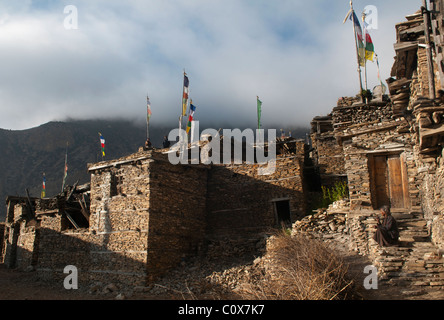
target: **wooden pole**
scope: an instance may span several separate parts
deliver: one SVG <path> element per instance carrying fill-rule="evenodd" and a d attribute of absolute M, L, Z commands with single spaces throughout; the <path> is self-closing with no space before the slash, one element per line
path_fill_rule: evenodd
<path fill-rule="evenodd" d="M 366 15 L 364 11 L 362 14 L 363 28 L 363 33 L 364 51 L 364 64 L 365 62 L 364 69 L 365 88 L 365 90 L 368 90 L 367 73 L 367 61 L 366 52 L 367 42 L 366 34 L 367 32 L 365 26 L 365 19 Z"/>
<path fill-rule="evenodd" d="M 355 18 L 355 14 L 353 8 L 353 1 L 350 1 L 351 12 L 352 16 L 353 25 L 353 29 L 355 41 L 356 51 L 357 57 L 358 69 L 360 84 L 360 94 L 362 98 L 363 85 L 362 82 L 361 66 L 360 65 L 359 52 L 358 41 L 356 31 Z"/>
<path fill-rule="evenodd" d="M 427 0 L 422 1 L 423 5 L 422 10 L 424 23 L 424 27 L 426 44 L 427 61 L 428 69 L 429 94 L 429 98 L 434 100 L 436 97 L 435 90 L 434 71 L 433 62 L 433 58 L 431 46 L 430 31 L 430 27 L 429 12 L 427 8 Z"/>
<path fill-rule="evenodd" d="M 149 97 L 147 94 L 147 104 L 146 109 L 147 107 L 146 124 L 147 122 L 146 131 L 146 140 L 150 139 L 149 138 L 149 123 L 150 117 L 149 112 L 150 104 Z"/>

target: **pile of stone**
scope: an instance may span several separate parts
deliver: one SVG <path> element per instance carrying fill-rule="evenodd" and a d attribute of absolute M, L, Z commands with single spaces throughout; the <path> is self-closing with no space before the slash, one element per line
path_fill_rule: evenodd
<path fill-rule="evenodd" d="M 393 106 L 393 113 L 396 115 L 402 114 L 407 108 L 409 104 L 410 94 L 410 88 L 411 80 L 406 79 L 402 79 L 398 80 L 389 79 L 387 82 L 389 87 L 390 98 Z"/>
<path fill-rule="evenodd" d="M 340 200 L 332 204 L 327 209 L 318 209 L 316 214 L 307 216 L 301 220 L 297 221 L 293 224 L 292 233 L 293 236 L 300 232 L 305 233 L 315 238 L 317 238 L 331 245 L 336 249 L 347 251 L 349 250 L 349 236 L 346 222 L 347 220 L 347 214 L 349 211 L 348 201 L 344 200 Z"/>

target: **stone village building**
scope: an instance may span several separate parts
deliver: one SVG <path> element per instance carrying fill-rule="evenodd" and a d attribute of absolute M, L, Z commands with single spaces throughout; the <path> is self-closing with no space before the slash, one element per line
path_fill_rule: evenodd
<path fill-rule="evenodd" d="M 444 251 L 444 98 L 443 23 L 444 1 L 432 1 L 430 11 L 424 8 L 406 17 L 406 21 L 396 25 L 395 61 L 391 71 L 391 77 L 387 79 L 388 95 L 384 95 L 381 86 L 375 87 L 373 99 L 366 101 L 360 97 L 341 97 L 329 115 L 316 117 L 311 122 L 312 157 L 323 185 L 332 185 L 338 181 L 346 181 L 349 189 L 348 207 L 341 210 L 352 248 L 361 254 L 369 256 L 377 267 L 381 277 L 397 284 L 402 282 L 422 286 L 444 287 L 444 272 L 442 255 Z M 375 213 L 382 205 L 389 205 L 401 228 L 400 246 L 381 250 L 372 239 Z"/>
<path fill-rule="evenodd" d="M 347 182 L 349 194 L 346 207 L 331 214 L 339 216 L 345 227 L 340 229 L 352 249 L 371 258 L 379 269 L 381 276 L 422 286 L 444 287 L 444 273 L 441 255 L 444 249 L 444 98 L 443 23 L 444 1 L 432 1 L 430 11 L 423 10 L 406 17 L 406 21 L 396 25 L 395 59 L 388 83 L 388 94 L 376 93 L 370 101 L 363 101 L 361 97 L 341 97 L 329 115 L 315 117 L 311 124 L 311 147 L 295 139 L 278 140 L 278 154 L 275 173 L 267 176 L 257 175 L 258 164 L 200 165 L 171 165 L 163 152 L 141 150 L 124 158 L 87 165 L 92 179 L 87 186 L 74 186 L 55 198 L 43 199 L 24 197 L 7 197 L 7 217 L 4 228 L 3 259 L 8 267 L 33 268 L 45 279 L 64 278 L 63 267 L 72 264 L 79 268 L 79 281 L 92 282 L 105 280 L 128 285 L 144 285 L 176 266 L 187 256 L 203 251 L 206 243 L 211 238 L 238 238 L 245 243 L 259 234 L 286 221 L 294 222 L 301 219 L 307 212 L 307 196 L 316 186 L 315 180 L 329 187 L 340 181 Z M 399 247 L 387 249 L 376 248 L 371 239 L 375 213 L 383 205 L 389 205 L 400 222 L 401 242 Z"/>
<path fill-rule="evenodd" d="M 430 227 L 434 229 L 434 241 L 442 247 L 444 240 L 442 231 L 444 203 L 442 197 L 444 190 L 443 180 L 444 106 L 444 62 L 442 57 L 443 37 L 443 1 L 431 1 L 433 14 L 429 29 L 431 40 L 430 64 L 434 67 L 430 73 L 427 50 L 428 43 L 425 36 L 424 15 L 421 11 L 406 17 L 407 21 L 396 25 L 397 41 L 394 46 L 396 55 L 388 83 L 388 95 L 375 96 L 371 101 L 363 102 L 360 97 L 341 97 L 329 116 L 315 117 L 312 122 L 311 137 L 313 144 L 313 158 L 319 169 L 319 173 L 323 184 L 331 184 L 338 180 L 346 179 L 349 189 L 351 210 L 360 211 L 377 209 L 384 205 L 390 205 L 392 209 L 423 210 Z"/>
<path fill-rule="evenodd" d="M 63 270 L 68 264 L 78 267 L 80 283 L 111 282 L 124 286 L 142 286 L 176 266 L 187 256 L 201 252 L 207 240 L 227 237 L 231 239 L 242 238 L 244 243 L 249 237 L 257 240 L 258 234 L 282 223 L 291 223 L 305 215 L 305 203 L 303 189 L 304 142 L 290 138 L 279 142 L 276 170 L 272 175 L 258 175 L 259 164 L 201 165 L 184 164 L 172 165 L 163 151 L 141 149 L 136 153 L 119 159 L 88 165 L 92 180 L 88 185 L 68 187 L 63 194 L 54 198 L 42 199 L 23 197 L 8 197 L 3 259 L 7 266 L 22 269 L 35 269 L 42 278 L 58 281 L 65 277 Z"/>

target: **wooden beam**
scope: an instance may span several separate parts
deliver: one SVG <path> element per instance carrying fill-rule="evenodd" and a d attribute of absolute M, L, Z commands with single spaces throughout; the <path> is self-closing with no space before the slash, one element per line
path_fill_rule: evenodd
<path fill-rule="evenodd" d="M 81 207 L 81 212 L 85 218 L 86 218 L 88 222 L 89 220 L 89 215 L 83 195 L 82 194 L 82 199 L 79 199 L 78 201 Z"/>
<path fill-rule="evenodd" d="M 399 52 L 406 51 L 410 50 L 417 49 L 419 41 L 409 41 L 407 42 L 405 42 L 395 43 L 394 46 L 395 51 Z"/>
<path fill-rule="evenodd" d="M 70 199 L 72 196 L 79 182 L 80 181 L 77 181 L 72 188 L 69 194 L 66 199 L 67 202 L 71 200 Z"/>
<path fill-rule="evenodd" d="M 429 91 L 429 98 L 433 100 L 436 98 L 435 91 L 435 86 L 434 71 L 433 60 L 430 35 L 430 23 L 429 18 L 430 20 L 429 12 L 427 8 L 427 0 L 422 0 L 423 4 L 422 11 L 423 12 L 424 28 L 426 42 L 427 60 L 428 69 Z"/>
<path fill-rule="evenodd" d="M 442 125 L 438 128 L 432 129 L 421 129 L 420 134 L 422 138 L 428 138 L 437 135 L 444 135 L 444 125 Z"/>
<path fill-rule="evenodd" d="M 70 214 L 65 211 L 66 212 L 64 212 L 66 216 L 68 219 L 76 229 L 80 229 L 80 228 L 74 220 L 70 215 Z"/>

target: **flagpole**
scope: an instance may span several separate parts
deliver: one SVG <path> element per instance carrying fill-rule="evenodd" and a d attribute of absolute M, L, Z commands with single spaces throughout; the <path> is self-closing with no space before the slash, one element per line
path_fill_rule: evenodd
<path fill-rule="evenodd" d="M 257 118 L 258 130 L 260 130 L 260 122 L 259 107 L 259 100 L 260 102 L 258 95 L 257 98 Z"/>
<path fill-rule="evenodd" d="M 149 97 L 147 93 L 147 112 L 146 123 L 147 121 L 146 133 L 147 141 L 149 138 L 149 115 L 150 117 L 149 112 Z"/>
<path fill-rule="evenodd" d="M 352 17 L 353 23 L 353 29 L 355 41 L 356 50 L 357 58 L 358 69 L 360 84 L 361 93 L 360 91 L 361 98 L 362 96 L 363 86 L 362 81 L 362 77 L 359 55 L 359 50 L 357 38 L 355 20 L 355 16 L 353 6 L 353 1 L 351 0 L 350 3 Z"/>
<path fill-rule="evenodd" d="M 365 77 L 364 75 L 365 81 L 365 90 L 368 90 L 367 75 L 367 51 L 366 53 L 367 45 L 367 29 L 365 26 L 365 20 L 366 16 L 365 12 L 362 13 L 363 29 L 363 33 L 364 51 L 364 71 Z"/>
<path fill-rule="evenodd" d="M 377 54 L 375 52 L 375 55 L 377 67 L 378 80 L 379 80 L 381 87 L 383 91 L 382 93 L 385 94 L 386 90 L 386 86 L 383 83 L 381 78 L 380 71 L 379 58 Z"/>

